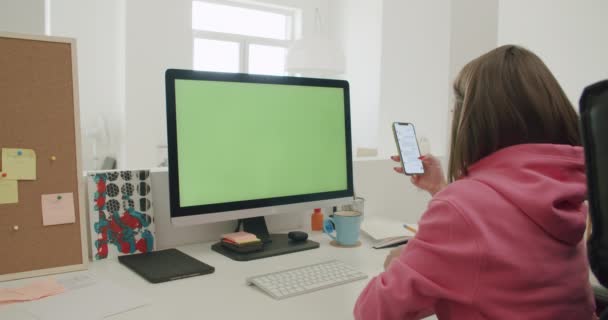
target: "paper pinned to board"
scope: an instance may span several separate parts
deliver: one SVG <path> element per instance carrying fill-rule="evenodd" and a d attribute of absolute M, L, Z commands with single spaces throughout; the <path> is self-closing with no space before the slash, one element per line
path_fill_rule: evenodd
<path fill-rule="evenodd" d="M 49 194 L 41 196 L 43 224 L 45 226 L 64 224 L 75 223 L 75 214 L 73 193 L 62 193 L 60 194 Z"/>
<path fill-rule="evenodd" d="M 5 180 L 36 180 L 36 154 L 34 150 L 30 149 L 8 148 L 2 148 L 2 172 L 6 174 Z"/>
<path fill-rule="evenodd" d="M 18 184 L 16 180 L 8 180 L 0 178 L 0 204 L 7 204 L 18 203 Z"/>

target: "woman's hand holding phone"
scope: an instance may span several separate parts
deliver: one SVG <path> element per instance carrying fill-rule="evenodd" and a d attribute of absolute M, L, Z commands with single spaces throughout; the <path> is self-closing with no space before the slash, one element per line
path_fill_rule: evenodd
<path fill-rule="evenodd" d="M 424 174 L 411 176 L 411 181 L 415 186 L 428 192 L 433 196 L 447 186 L 447 181 L 445 177 L 439 160 L 435 157 L 429 154 L 420 157 L 424 167 Z M 392 168 L 399 173 L 404 173 L 403 168 L 401 166 Z M 400 156 L 392 156 L 391 159 L 396 162 L 400 162 Z"/>

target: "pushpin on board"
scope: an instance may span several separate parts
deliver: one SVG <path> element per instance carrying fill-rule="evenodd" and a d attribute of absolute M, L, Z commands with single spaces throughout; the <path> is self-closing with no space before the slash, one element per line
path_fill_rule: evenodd
<path fill-rule="evenodd" d="M 22 150 L 18 150 L 17 153 L 17 155 L 21 156 L 23 153 L 23 151 Z"/>
<path fill-rule="evenodd" d="M 7 173 L 4 172 L 0 175 L 4 178 L 7 177 Z"/>
<path fill-rule="evenodd" d="M 61 200 L 62 198 L 61 194 L 60 196 L 59 194 L 57 197 L 57 200 Z"/>

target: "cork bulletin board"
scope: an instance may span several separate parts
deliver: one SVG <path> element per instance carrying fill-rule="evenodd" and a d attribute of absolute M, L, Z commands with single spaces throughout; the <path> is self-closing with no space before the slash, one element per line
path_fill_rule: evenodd
<path fill-rule="evenodd" d="M 83 208 L 84 199 L 80 159 L 80 143 L 75 40 L 70 39 L 39 36 L 28 36 L 0 33 L 0 146 L 2 154 L 0 162 L 0 281 L 56 273 L 86 269 L 88 261 L 85 212 Z"/>

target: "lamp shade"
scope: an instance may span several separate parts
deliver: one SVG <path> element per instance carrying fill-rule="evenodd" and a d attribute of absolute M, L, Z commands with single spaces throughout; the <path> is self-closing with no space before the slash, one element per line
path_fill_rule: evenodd
<path fill-rule="evenodd" d="M 289 49 L 287 55 L 285 68 L 287 72 L 307 75 L 330 76 L 341 74 L 345 72 L 345 55 L 341 49 L 326 37 L 317 34 L 310 37 L 296 41 Z"/>

